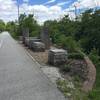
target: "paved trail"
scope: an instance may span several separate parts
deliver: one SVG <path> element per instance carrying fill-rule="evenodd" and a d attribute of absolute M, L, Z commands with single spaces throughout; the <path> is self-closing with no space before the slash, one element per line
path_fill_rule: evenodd
<path fill-rule="evenodd" d="M 14 40 L 12 38 L 7 32 L 3 32 L 0 36 L 0 100 L 65 100 L 64 96 L 61 94 L 55 86 L 55 85 L 51 83 L 47 77 L 43 73 L 36 62 L 31 59 L 27 54 L 25 50 Z"/>

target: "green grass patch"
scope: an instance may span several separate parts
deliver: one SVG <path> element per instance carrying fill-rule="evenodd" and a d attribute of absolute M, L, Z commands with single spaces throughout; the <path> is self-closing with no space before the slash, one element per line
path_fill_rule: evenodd
<path fill-rule="evenodd" d="M 57 85 L 59 90 L 60 88 L 60 90 L 64 95 L 64 96 L 70 100 L 88 100 L 87 95 L 82 91 L 81 90 L 79 86 L 77 85 L 76 87 L 75 84 L 72 83 L 75 83 L 70 81 L 64 80 L 59 79 L 58 81 L 57 79 Z M 78 85 L 78 82 L 77 83 Z"/>
<path fill-rule="evenodd" d="M 80 53 L 70 53 L 68 56 L 69 59 L 84 59 L 84 55 Z"/>
<path fill-rule="evenodd" d="M 96 80 L 93 90 L 89 93 L 88 98 L 89 96 L 90 100 L 100 100 L 100 56 L 98 56 L 98 50 L 94 49 L 93 49 L 89 55 L 90 59 L 92 60 L 96 67 Z"/>

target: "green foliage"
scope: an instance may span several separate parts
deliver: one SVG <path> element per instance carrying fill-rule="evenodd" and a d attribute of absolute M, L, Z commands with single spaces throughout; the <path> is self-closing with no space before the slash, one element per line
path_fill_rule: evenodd
<path fill-rule="evenodd" d="M 98 10 L 94 12 L 91 10 L 89 10 L 85 12 L 85 14 L 84 12 L 82 16 L 81 27 L 81 31 L 80 35 L 79 33 L 80 37 L 79 39 L 83 42 L 81 42 L 81 46 L 84 48 L 87 53 L 88 53 L 94 48 L 98 49 L 100 54 L 100 45 L 99 47 L 100 43 L 100 26 L 99 28 L 100 24 L 99 21 L 100 23 L 100 10 Z"/>
<path fill-rule="evenodd" d="M 73 37 L 70 36 L 66 37 L 65 35 L 61 34 L 56 34 L 54 37 L 54 43 L 55 43 L 59 46 L 60 46 L 65 49 L 66 49 L 70 52 L 74 52 L 77 51 L 78 46 L 77 43 L 73 38 Z"/>
<path fill-rule="evenodd" d="M 38 22 L 34 19 L 34 15 L 29 14 L 27 17 L 25 14 L 21 14 L 19 18 L 19 26 L 17 21 L 13 22 L 8 22 L 6 26 L 6 30 L 10 32 L 13 37 L 15 38 L 23 34 L 22 33 L 23 28 L 28 28 L 29 30 L 30 36 L 38 36 L 40 32 L 40 26 L 36 23 Z"/>
<path fill-rule="evenodd" d="M 99 60 L 100 62 L 100 56 L 98 55 L 99 53 L 97 52 L 99 51 L 94 48 L 93 51 L 92 49 L 89 55 L 90 59 L 92 60 L 94 64 L 100 64 Z"/>
<path fill-rule="evenodd" d="M 11 37 L 17 38 L 18 34 L 18 27 L 17 22 L 15 22 L 11 21 L 13 22 L 8 22 L 6 25 L 6 31 L 11 32 L 9 33 L 13 36 Z"/>
<path fill-rule="evenodd" d="M 50 35 L 53 41 L 53 42 L 59 44 L 59 42 L 62 46 L 62 43 L 65 47 L 66 44 L 69 45 L 66 43 L 63 42 L 67 42 L 66 41 L 65 37 L 69 37 L 70 36 L 75 38 L 73 39 L 76 39 L 79 43 L 80 41 L 81 46 L 84 50 L 87 54 L 88 53 L 94 48 L 98 49 L 99 51 L 99 55 L 100 53 L 100 22 L 99 24 L 100 20 L 100 10 L 93 11 L 91 8 L 90 10 L 88 10 L 81 15 L 76 21 L 70 20 L 68 16 L 67 15 L 63 17 L 60 21 L 46 21 L 44 25 L 48 26 Z M 69 43 L 69 44 L 73 44 L 74 43 L 70 43 L 71 42 L 73 41 L 70 41 Z"/>
<path fill-rule="evenodd" d="M 89 91 L 88 98 L 91 100 L 99 100 L 100 96 L 100 90 L 94 90 L 90 92 Z"/>
<path fill-rule="evenodd" d="M 92 100 L 99 100 L 100 98 L 100 56 L 98 56 L 98 50 L 94 49 L 92 50 L 91 51 L 89 55 L 90 59 L 92 60 L 96 67 L 96 80 L 95 85 L 93 89 L 89 94 L 88 97 Z"/>
<path fill-rule="evenodd" d="M 30 14 L 27 16 L 25 14 L 21 14 L 19 18 L 19 32 L 22 32 L 23 27 L 24 28 L 28 28 L 29 30 L 30 36 L 35 34 L 36 34 L 36 31 L 40 29 L 37 28 L 39 28 L 39 24 L 38 26 L 36 19 L 35 21 L 34 15 Z M 33 33 L 34 31 L 34 34 Z"/>
<path fill-rule="evenodd" d="M 70 53 L 68 56 L 69 59 L 84 59 L 84 55 L 81 53 Z"/>
<path fill-rule="evenodd" d="M 64 95 L 66 97 L 71 97 L 72 95 L 72 93 L 74 90 L 75 89 L 73 83 L 66 80 L 64 80 L 58 79 L 56 82 L 57 86 Z"/>
<path fill-rule="evenodd" d="M 78 47 L 77 42 L 72 38 L 74 37 L 68 36 L 70 37 L 66 37 L 66 40 L 63 44 L 65 45 L 69 52 L 76 52 L 77 50 L 77 45 Z"/>
<path fill-rule="evenodd" d="M 2 19 L 1 21 L 0 19 L 0 32 L 4 31 L 5 29 L 5 24 Z"/>
<path fill-rule="evenodd" d="M 61 71 L 66 72 L 70 72 L 70 64 L 66 64 L 66 65 L 61 66 Z"/>
<path fill-rule="evenodd" d="M 57 84 L 57 86 L 64 95 L 64 96 L 70 100 L 88 100 L 87 95 L 83 92 L 79 89 L 81 88 L 74 87 L 76 86 L 70 81 L 58 79 L 56 82 Z"/>
<path fill-rule="evenodd" d="M 35 30 L 36 31 L 32 31 L 30 34 L 30 37 L 35 37 L 39 36 L 39 31 Z"/>

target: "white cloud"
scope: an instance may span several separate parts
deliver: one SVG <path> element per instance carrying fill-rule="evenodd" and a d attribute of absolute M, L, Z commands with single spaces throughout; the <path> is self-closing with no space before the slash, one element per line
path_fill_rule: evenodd
<path fill-rule="evenodd" d="M 57 0 L 49 0 L 48 2 L 44 3 L 44 5 L 52 3 L 56 1 Z"/>
<path fill-rule="evenodd" d="M 56 5 L 49 7 L 42 4 L 40 5 L 30 5 L 26 3 L 24 3 L 21 5 L 20 6 L 20 13 L 24 13 L 24 12 L 28 14 L 30 13 L 32 14 L 34 13 L 39 23 L 43 23 L 44 21 L 52 19 L 52 20 L 61 18 L 64 14 L 69 14 L 70 18 L 74 18 L 75 16 L 74 12 L 70 12 L 70 10 L 74 10 L 76 9 L 72 6 L 74 5 L 78 3 L 79 2 L 74 2 L 70 7 L 65 9 L 64 11 L 61 6 L 65 4 L 66 3 L 68 2 L 63 2 L 61 3 L 60 3 Z M 5 22 L 17 19 L 18 15 L 17 10 L 17 6 L 16 4 L 17 0 L 0 0 L 0 19 L 3 19 Z M 100 6 L 100 0 L 95 0 L 97 1 L 96 3 L 92 0 L 80 0 L 80 5 L 79 3 L 78 8 L 92 8 L 96 6 L 96 5 Z M 53 0 L 49 1 L 50 4 L 50 2 L 54 2 L 57 0 Z M 23 1 L 27 1 L 29 0 L 25 0 Z"/>
<path fill-rule="evenodd" d="M 0 0 L 0 19 L 3 19 L 5 21 L 13 20 L 17 18 L 16 12 L 17 12 L 16 2 L 11 0 L 6 0 L 8 1 L 4 0 L 6 1 L 3 0 Z"/>
<path fill-rule="evenodd" d="M 74 5 L 78 6 L 76 7 L 82 9 L 87 8 L 93 8 L 97 6 L 100 6 L 100 0 L 78 0 L 78 2 L 74 2 L 72 5 L 72 6 Z"/>
<path fill-rule="evenodd" d="M 58 6 L 62 6 L 69 3 L 71 1 L 67 1 L 65 2 L 61 2 L 57 4 Z"/>

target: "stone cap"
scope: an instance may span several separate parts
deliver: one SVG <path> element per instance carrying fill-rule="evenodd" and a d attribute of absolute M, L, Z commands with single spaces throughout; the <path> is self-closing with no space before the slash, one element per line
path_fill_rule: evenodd
<path fill-rule="evenodd" d="M 36 44 L 45 44 L 42 42 L 33 42 Z"/>
<path fill-rule="evenodd" d="M 42 42 L 33 42 L 33 45 L 37 47 L 37 46 L 40 47 L 38 46 L 42 47 L 40 46 L 45 47 L 45 44 Z"/>
<path fill-rule="evenodd" d="M 67 51 L 63 49 L 50 49 L 50 52 L 61 53 L 67 53 Z"/>

